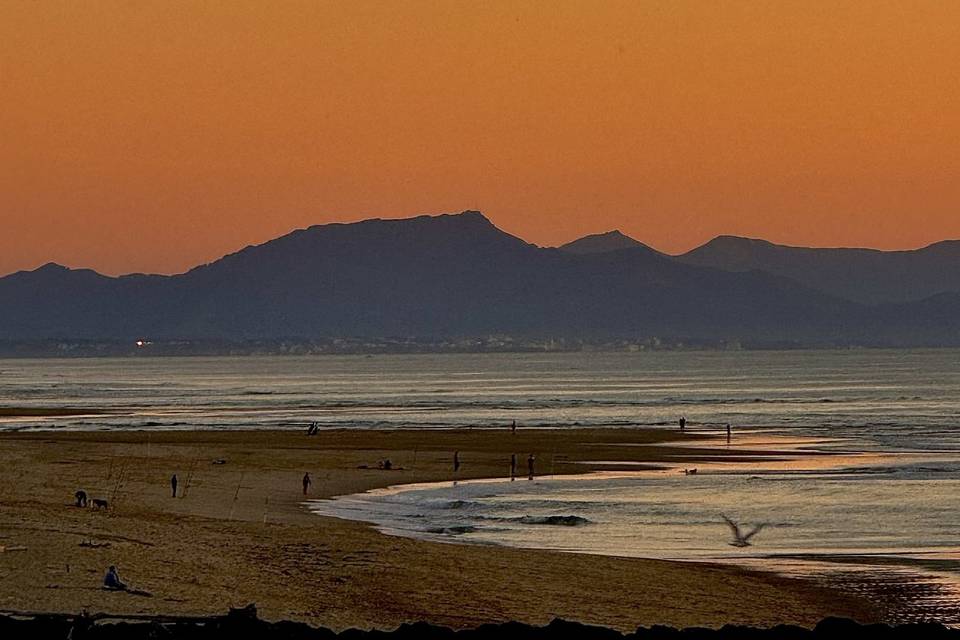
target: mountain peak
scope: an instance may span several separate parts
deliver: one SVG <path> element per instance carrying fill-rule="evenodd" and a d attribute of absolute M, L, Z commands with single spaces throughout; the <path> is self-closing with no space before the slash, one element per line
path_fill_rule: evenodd
<path fill-rule="evenodd" d="M 650 248 L 644 244 L 624 234 L 618 230 L 612 230 L 607 232 L 588 235 L 560 246 L 559 249 L 564 252 L 582 255 L 604 253 L 637 247 Z"/>
<path fill-rule="evenodd" d="M 62 273 L 72 271 L 69 267 L 53 262 L 49 262 L 31 271 L 34 273 L 42 274 L 47 273 Z"/>
<path fill-rule="evenodd" d="M 700 247 L 717 246 L 774 246 L 773 243 L 763 239 L 753 238 L 742 236 L 723 234 L 715 237 Z"/>

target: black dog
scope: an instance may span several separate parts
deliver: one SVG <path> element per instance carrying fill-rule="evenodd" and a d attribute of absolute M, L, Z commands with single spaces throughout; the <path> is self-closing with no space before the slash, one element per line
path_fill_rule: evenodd
<path fill-rule="evenodd" d="M 95 498 L 91 500 L 93 509 L 108 509 L 108 501 L 105 499 L 97 499 Z"/>

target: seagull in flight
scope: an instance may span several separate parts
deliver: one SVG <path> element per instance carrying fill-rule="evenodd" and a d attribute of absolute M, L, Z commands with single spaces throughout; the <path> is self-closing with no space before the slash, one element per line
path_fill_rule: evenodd
<path fill-rule="evenodd" d="M 726 515 L 721 514 L 723 519 L 731 529 L 734 539 L 729 544 L 735 547 L 744 547 L 751 546 L 750 539 L 765 527 L 767 523 L 762 523 L 756 526 L 746 534 L 742 533 L 740 527 Z"/>

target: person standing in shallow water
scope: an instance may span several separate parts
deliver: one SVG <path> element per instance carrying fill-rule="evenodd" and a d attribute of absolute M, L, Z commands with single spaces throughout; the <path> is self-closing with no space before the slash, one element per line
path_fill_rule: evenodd
<path fill-rule="evenodd" d="M 534 469 L 535 457 L 533 453 L 530 453 L 527 460 L 528 468 L 528 480 L 533 480 L 534 476 Z"/>
<path fill-rule="evenodd" d="M 307 495 L 312 482 L 309 472 L 306 472 L 303 477 L 302 481 L 303 489 L 303 495 Z"/>
<path fill-rule="evenodd" d="M 176 474 L 173 474 L 170 481 L 171 485 L 172 493 L 172 497 L 175 498 L 177 497 L 178 478 Z"/>
<path fill-rule="evenodd" d="M 731 430 L 731 426 L 728 422 L 728 424 L 726 424 L 726 436 L 728 445 L 731 441 L 732 432 Z"/>

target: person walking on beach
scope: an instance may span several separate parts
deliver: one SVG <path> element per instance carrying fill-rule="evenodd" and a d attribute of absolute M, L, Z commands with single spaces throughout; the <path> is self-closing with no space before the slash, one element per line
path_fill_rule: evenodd
<path fill-rule="evenodd" d="M 679 421 L 680 431 L 683 432 L 685 428 L 686 424 L 686 420 L 685 416 L 681 416 Z"/>
<path fill-rule="evenodd" d="M 312 483 L 312 481 L 309 472 L 306 472 L 303 477 L 302 481 L 303 491 L 303 495 L 307 495 L 309 489 Z"/>
<path fill-rule="evenodd" d="M 455 451 L 453 458 L 453 467 L 454 473 L 458 473 L 460 466 L 459 451 Z"/>
<path fill-rule="evenodd" d="M 731 430 L 731 426 L 728 422 L 728 424 L 726 424 L 726 436 L 728 445 L 731 441 L 732 432 Z"/>
<path fill-rule="evenodd" d="M 172 492 L 172 497 L 175 498 L 177 497 L 177 493 L 178 479 L 176 474 L 173 474 L 170 480 Z"/>
<path fill-rule="evenodd" d="M 535 457 L 533 453 L 530 453 L 527 460 L 528 470 L 528 480 L 533 480 L 534 476 L 534 469 Z"/>
<path fill-rule="evenodd" d="M 517 467 L 517 457 L 516 453 L 511 454 L 510 469 L 510 480 L 515 482 Z"/>
<path fill-rule="evenodd" d="M 516 420 L 513 420 L 512 422 L 511 429 L 511 433 L 514 434 L 515 434 L 517 429 L 517 425 Z"/>

